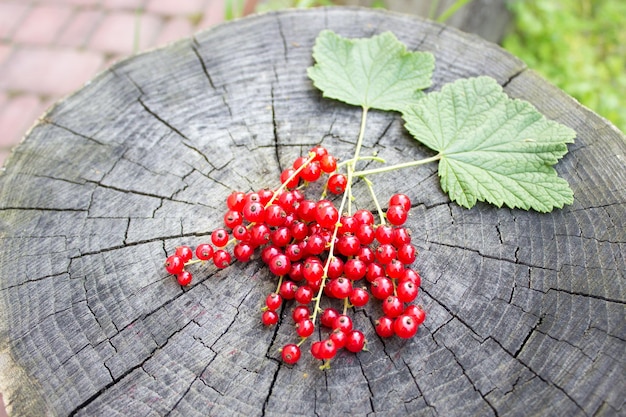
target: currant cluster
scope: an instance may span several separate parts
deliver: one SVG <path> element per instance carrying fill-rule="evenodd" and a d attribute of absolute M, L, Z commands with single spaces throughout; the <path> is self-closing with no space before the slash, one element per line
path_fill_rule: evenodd
<path fill-rule="evenodd" d="M 256 252 L 278 279 L 276 290 L 266 296 L 261 318 L 263 324 L 269 327 L 278 323 L 281 308 L 287 300 L 295 300 L 291 315 L 299 342 L 285 345 L 281 350 L 283 361 L 294 365 L 301 357 L 301 345 L 321 326 L 329 329 L 327 337 L 310 345 L 312 357 L 325 361 L 321 368 L 326 368 L 339 349 L 358 352 L 364 349 L 366 341 L 363 332 L 353 328 L 352 318 L 347 314 L 348 307 L 365 307 L 371 297 L 381 301 L 382 316 L 375 322 L 376 332 L 382 337 L 398 336 L 402 338 L 411 338 L 426 317 L 421 307 L 411 304 L 417 296 L 421 278 L 410 266 L 416 259 L 417 251 L 411 243 L 410 231 L 404 227 L 411 205 L 409 197 L 401 193 L 391 196 L 385 216 L 379 208 L 381 224 L 375 224 L 375 216 L 368 210 L 358 210 L 353 213 L 341 213 L 351 176 L 338 172 L 337 159 L 324 148 L 316 145 L 305 157 L 301 157 L 280 174 L 281 186 L 275 190 L 266 189 L 247 193 L 236 191 L 227 197 L 224 227 L 212 231 L 210 243 L 203 243 L 194 250 L 182 245 L 165 262 L 166 271 L 175 275 L 181 285 L 188 285 L 193 277 L 186 267 L 197 262 L 213 262 L 218 269 L 230 265 L 233 256 L 237 261 L 248 262 Z M 318 199 L 308 199 L 302 191 L 323 177 L 324 181 L 322 196 Z M 342 307 L 321 309 L 320 302 L 323 296 L 342 301 Z M 326 197 L 328 193 L 345 196 L 340 207 Z"/>

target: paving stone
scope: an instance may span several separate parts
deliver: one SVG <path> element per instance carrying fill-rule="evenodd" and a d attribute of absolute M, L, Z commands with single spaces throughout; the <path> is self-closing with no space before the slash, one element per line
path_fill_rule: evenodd
<path fill-rule="evenodd" d="M 148 12 L 160 14 L 168 16 L 184 16 L 202 12 L 205 6 L 206 0 L 180 0 L 176 1 L 168 0 L 148 0 L 145 9 Z"/>
<path fill-rule="evenodd" d="M 222 0 L 208 0 L 207 7 L 206 5 L 202 20 L 198 26 L 196 30 L 201 30 L 215 25 L 224 21 L 225 13 L 225 2 Z"/>
<path fill-rule="evenodd" d="M 164 26 L 161 32 L 157 38 L 155 44 L 158 45 L 162 45 L 182 38 L 191 36 L 194 32 L 194 28 L 191 23 L 189 19 L 180 17 L 169 20 Z"/>
<path fill-rule="evenodd" d="M 134 46 L 136 26 L 139 25 L 139 50 L 145 49 L 154 45 L 155 40 L 162 25 L 162 20 L 153 15 L 147 14 L 138 15 L 131 12 L 116 12 L 105 17 L 93 35 L 89 44 L 89 48 L 108 53 L 127 54 L 132 54 Z"/>
<path fill-rule="evenodd" d="M 8 39 L 19 26 L 24 17 L 26 16 L 31 6 L 27 3 L 23 1 L 0 1 L 0 40 Z"/>
<path fill-rule="evenodd" d="M 37 96 L 30 94 L 18 96 L 8 99 L 0 111 L 0 148 L 9 149 L 18 143 L 30 127 L 33 126 L 38 117 L 42 114 L 42 103 Z"/>
<path fill-rule="evenodd" d="M 38 45 L 47 45 L 52 44 L 72 14 L 72 8 L 62 5 L 40 4 L 42 5 L 35 6 L 23 20 L 20 25 L 16 30 L 13 37 L 13 42 Z"/>
<path fill-rule="evenodd" d="M 80 48 L 86 46 L 91 35 L 105 14 L 100 10 L 93 9 L 91 10 L 82 10 L 77 12 L 69 23 L 62 31 L 57 40 L 57 44 L 63 46 L 70 46 Z"/>
<path fill-rule="evenodd" d="M 21 47 L 11 53 L 11 58 L 0 70 L 0 89 L 16 92 L 29 92 L 44 95 L 53 95 L 60 96 L 68 94 L 78 88 L 84 83 L 93 77 L 104 61 L 103 55 L 88 51 L 78 51 L 73 49 L 65 48 Z"/>

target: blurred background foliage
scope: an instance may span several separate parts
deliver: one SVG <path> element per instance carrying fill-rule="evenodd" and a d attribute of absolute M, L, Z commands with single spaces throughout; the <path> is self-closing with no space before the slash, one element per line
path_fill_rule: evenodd
<path fill-rule="evenodd" d="M 526 62 L 529 67 L 535 70 L 585 105 L 609 120 L 626 133 L 626 0 L 515 0 L 508 3 L 514 17 L 510 33 L 503 39 L 502 46 Z"/>
<path fill-rule="evenodd" d="M 418 14 L 475 33 L 500 44 L 546 78 L 585 105 L 609 120 L 621 130 L 626 133 L 626 0 L 226 0 L 226 20 L 255 12 L 263 12 L 287 8 L 302 8 L 338 5 L 356 5 L 390 9 L 398 12 Z"/>

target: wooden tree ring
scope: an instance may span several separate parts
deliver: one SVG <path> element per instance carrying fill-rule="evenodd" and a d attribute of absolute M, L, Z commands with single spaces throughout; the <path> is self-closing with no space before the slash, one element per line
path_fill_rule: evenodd
<path fill-rule="evenodd" d="M 176 43 L 117 63 L 71 96 L 55 105 L 33 128 L 11 156 L 0 179 L 0 386 L 12 416 L 127 416 L 432 415 L 448 416 L 623 415 L 626 395 L 625 257 L 626 249 L 626 140 L 618 130 L 547 82 L 497 45 L 422 19 L 375 10 L 334 8 L 272 13 L 225 24 Z M 183 289 L 164 271 L 163 260 L 178 244 L 198 245 L 221 223 L 226 196 L 232 191 L 276 187 L 281 169 L 319 142 L 347 158 L 357 138 L 360 110 L 322 97 L 306 76 L 315 37 L 327 27 L 346 37 L 366 37 L 390 30 L 412 50 L 432 51 L 436 57 L 433 91 L 458 78 L 488 74 L 498 80 L 510 96 L 530 101 L 545 115 L 577 130 L 577 140 L 556 168 L 574 189 L 575 203 L 547 215 L 480 205 L 470 210 L 459 208 L 440 190 L 435 165 L 375 177 L 377 193 L 385 198 L 395 192 L 409 193 L 415 205 L 408 223 L 420 252 L 415 265 L 424 275 L 420 300 L 429 316 L 415 338 L 382 340 L 373 332 L 373 321 L 382 313 L 377 302 L 354 313 L 355 324 L 367 334 L 369 352 L 339 355 L 325 374 L 307 354 L 295 368 L 280 363 L 278 348 L 295 340 L 287 307 L 283 325 L 268 330 L 260 324 L 260 306 L 276 284 L 258 260 L 224 269 L 198 268 L 192 286 Z M 371 111 L 363 150 L 395 162 L 433 154 L 410 138 L 397 114 Z M 365 190 L 356 197 L 370 205 Z"/>

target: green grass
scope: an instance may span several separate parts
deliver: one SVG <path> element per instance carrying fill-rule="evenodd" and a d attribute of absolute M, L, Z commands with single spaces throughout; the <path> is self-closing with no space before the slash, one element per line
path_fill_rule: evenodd
<path fill-rule="evenodd" d="M 626 133 L 626 1 L 620 0 L 515 0 L 510 4 L 515 16 L 515 30 L 504 39 L 503 46 L 553 83 L 599 114 L 608 119 L 620 129 Z"/>

